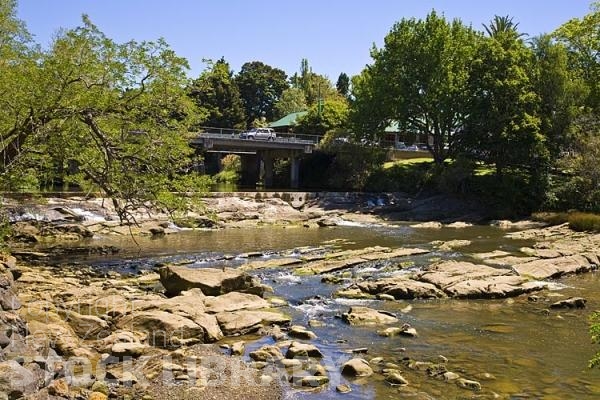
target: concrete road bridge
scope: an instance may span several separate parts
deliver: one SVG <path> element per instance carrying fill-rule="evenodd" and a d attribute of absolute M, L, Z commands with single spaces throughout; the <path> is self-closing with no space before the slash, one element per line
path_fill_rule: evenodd
<path fill-rule="evenodd" d="M 219 161 L 225 154 L 240 154 L 242 165 L 242 184 L 254 186 L 261 178 L 266 188 L 273 186 L 274 164 L 275 159 L 288 159 L 290 163 L 290 182 L 291 188 L 299 188 L 300 164 L 300 155 L 312 153 L 320 140 L 320 136 L 312 135 L 277 134 L 276 139 L 272 140 L 240 138 L 239 131 L 226 131 L 222 130 L 215 132 L 203 132 L 190 135 L 190 144 L 194 147 L 201 149 L 205 152 L 215 154 Z"/>

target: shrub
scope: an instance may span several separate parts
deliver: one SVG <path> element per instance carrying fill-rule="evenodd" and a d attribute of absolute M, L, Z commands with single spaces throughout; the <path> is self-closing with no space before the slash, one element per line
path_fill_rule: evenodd
<path fill-rule="evenodd" d="M 570 228 L 576 231 L 600 232 L 600 215 L 596 214 L 578 212 L 570 213 L 568 219 Z"/>
<path fill-rule="evenodd" d="M 565 223 L 569 221 L 569 214 L 564 212 L 560 213 L 556 212 L 536 212 L 531 215 L 532 220 L 549 224 L 550 225 L 559 225 Z"/>

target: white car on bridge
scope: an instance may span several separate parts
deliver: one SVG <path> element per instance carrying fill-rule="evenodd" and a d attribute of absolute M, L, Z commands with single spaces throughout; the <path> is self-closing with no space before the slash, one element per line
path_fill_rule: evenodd
<path fill-rule="evenodd" d="M 248 139 L 255 140 L 253 139 L 273 140 L 273 142 L 276 138 L 276 134 L 274 130 L 270 128 L 254 128 L 248 131 L 240 133 L 240 139 Z"/>

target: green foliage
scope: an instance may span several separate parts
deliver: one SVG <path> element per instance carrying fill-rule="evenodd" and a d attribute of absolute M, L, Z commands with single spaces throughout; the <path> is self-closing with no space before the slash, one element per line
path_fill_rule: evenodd
<path fill-rule="evenodd" d="M 590 332 L 591 338 L 593 343 L 600 344 L 600 312 L 596 311 L 590 317 L 590 321 L 591 323 L 590 328 Z M 589 363 L 589 367 L 592 368 L 600 366 L 600 351 L 591 359 Z"/>
<path fill-rule="evenodd" d="M 283 117 L 289 114 L 302 111 L 306 111 L 308 107 L 304 93 L 301 89 L 293 87 L 287 89 L 282 92 L 281 96 L 274 106 L 275 110 L 275 114 L 274 119 L 278 119 Z"/>
<path fill-rule="evenodd" d="M 387 168 L 379 168 L 374 170 L 370 175 L 365 185 L 365 190 L 370 191 L 399 192 L 403 192 L 414 195 L 419 193 L 424 190 L 431 187 L 433 176 L 433 170 L 431 161 L 422 161 L 424 162 L 404 163 L 395 163 L 391 166 Z"/>
<path fill-rule="evenodd" d="M 330 99 L 325 101 L 321 109 L 317 104 L 309 109 L 307 114 L 298 119 L 295 129 L 296 133 L 323 135 L 327 132 L 336 129 L 342 128 L 347 126 L 348 116 L 348 103 L 342 99 Z"/>
<path fill-rule="evenodd" d="M 122 221 L 133 222 L 133 212 L 142 206 L 154 205 L 170 211 L 191 204 L 193 197 L 175 198 L 170 192 L 201 192 L 206 190 L 206 177 L 180 174 L 189 168 L 193 151 L 187 144 L 187 131 L 203 116 L 185 94 L 187 62 L 175 54 L 164 41 L 116 43 L 107 37 L 84 15 L 82 26 L 59 32 L 48 51 L 32 49 L 13 52 L 14 59 L 8 63 L 1 63 L 0 85 L 4 90 L 0 91 L 0 133 L 3 164 L 1 180 L 5 187 L 19 181 L 19 186 L 39 186 L 39 181 L 53 179 L 49 171 L 70 168 L 76 173 L 68 176 L 69 180 L 91 190 L 101 191 L 111 199 Z M 36 174 L 38 182 L 28 178 Z"/>
<path fill-rule="evenodd" d="M 291 77 L 292 87 L 302 90 L 305 99 L 309 107 L 317 104 L 319 100 L 326 100 L 340 97 L 337 91 L 333 86 L 330 80 L 325 76 L 314 73 L 310 67 L 307 59 L 302 59 L 301 62 L 300 73 Z"/>
<path fill-rule="evenodd" d="M 545 139 L 540 130 L 540 120 L 538 116 L 539 97 L 535 92 L 529 72 L 533 70 L 533 53 L 519 37 L 514 25 L 509 25 L 504 29 L 493 30 L 494 35 L 480 41 L 475 56 L 469 81 L 470 114 L 466 122 L 463 142 L 475 157 L 485 162 L 495 164 L 496 172 L 500 178 L 506 168 L 521 168 L 530 169 L 530 174 L 539 174 L 547 163 L 548 155 L 545 145 Z"/>
<path fill-rule="evenodd" d="M 598 59 L 600 52 L 600 36 L 598 36 L 598 30 L 600 27 L 600 2 L 592 2 L 591 11 L 581 19 L 577 18 L 572 19 L 560 27 L 553 33 L 553 37 L 566 46 L 569 56 L 569 67 L 573 73 L 581 79 L 588 87 L 588 94 L 585 98 L 583 104 L 593 109 L 598 110 L 600 106 L 600 64 Z"/>
<path fill-rule="evenodd" d="M 581 99 L 586 97 L 586 89 L 584 84 L 573 71 L 569 69 L 568 54 L 566 47 L 560 43 L 554 43 L 550 35 L 542 35 L 532 40 L 532 48 L 535 59 L 535 66 L 536 70 L 532 77 L 534 88 L 540 99 L 538 112 L 540 117 L 540 131 L 544 135 L 550 155 L 555 158 L 568 149 L 571 141 L 570 128 L 574 120 L 580 112 Z"/>
<path fill-rule="evenodd" d="M 197 107 L 205 111 L 207 115 L 202 125 L 213 127 L 245 129 L 247 127 L 245 111 L 238 87 L 233 77 L 233 74 L 228 63 L 223 58 L 215 62 L 207 61 L 208 68 L 188 87 L 188 96 L 196 103 Z"/>
<path fill-rule="evenodd" d="M 240 178 L 240 173 L 242 169 L 241 159 L 239 155 L 232 154 L 228 154 L 221 159 L 222 170 L 217 174 L 216 174 L 214 178 L 217 182 L 222 183 L 234 184 L 238 182 Z"/>
<path fill-rule="evenodd" d="M 281 69 L 275 68 L 258 61 L 245 63 L 242 67 L 240 71 L 235 78 L 245 110 L 247 124 L 251 126 L 254 120 L 264 118 L 269 121 L 274 120 L 276 113 L 274 106 L 281 97 L 284 90 L 288 89 L 287 75 Z"/>
<path fill-rule="evenodd" d="M 345 98 L 349 98 L 348 97 L 350 93 L 350 79 L 348 75 L 346 73 L 342 72 L 340 74 L 336 83 L 336 88 L 339 94 Z"/>
<path fill-rule="evenodd" d="M 559 160 L 558 165 L 561 174 L 554 177 L 554 183 L 546 196 L 546 206 L 551 209 L 576 209 L 591 212 L 600 212 L 600 162 L 600 120 L 595 114 L 578 119 L 572 126 L 572 134 L 574 138 L 570 147 L 570 151 Z"/>
<path fill-rule="evenodd" d="M 455 145 L 455 133 L 465 125 L 465 117 L 469 114 L 468 105 L 469 95 L 467 89 L 470 67 L 479 37 L 477 33 L 457 20 L 450 22 L 433 11 L 424 20 L 404 19 L 395 24 L 387 36 L 382 49 L 373 49 L 371 54 L 375 64 L 368 66 L 359 79 L 353 80 L 355 98 L 353 119 L 357 128 L 377 128 L 382 135 L 383 128 L 391 121 L 397 121 L 401 130 L 428 135 L 432 141 L 431 151 L 436 162 L 441 165 L 445 159 L 453 154 Z"/>

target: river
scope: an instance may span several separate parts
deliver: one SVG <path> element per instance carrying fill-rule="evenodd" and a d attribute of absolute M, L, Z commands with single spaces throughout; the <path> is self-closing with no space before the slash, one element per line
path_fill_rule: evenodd
<path fill-rule="evenodd" d="M 284 269 L 259 272 L 264 282 L 272 286 L 276 295 L 285 298 L 291 305 L 283 310 L 292 316 L 294 324 L 307 325 L 310 319 L 320 319 L 325 326 L 311 328 L 319 337 L 313 342 L 326 354 L 323 364 L 330 368 L 331 385 L 317 392 L 287 391 L 288 398 L 311 399 L 333 399 L 342 396 L 335 391 L 335 384 L 348 382 L 354 391 L 342 397 L 349 399 L 394 399 L 400 397 L 423 399 L 495 398 L 513 399 L 600 399 L 600 370 L 589 370 L 586 363 L 599 348 L 590 342 L 588 331 L 588 317 L 592 310 L 600 309 L 600 274 L 594 273 L 569 277 L 554 283 L 551 290 L 540 293 L 540 297 L 581 296 L 589 300 L 584 310 L 548 311 L 548 303 L 530 302 L 526 296 L 505 300 L 427 300 L 416 301 L 336 300 L 331 295 L 341 286 L 321 283 L 320 277 L 297 277 Z M 414 229 L 405 224 L 400 223 L 392 226 L 347 226 L 319 229 L 265 227 L 187 232 L 155 239 L 138 238 L 139 248 L 129 239 L 116 241 L 102 239 L 102 244 L 115 244 L 125 249 L 117 256 L 68 260 L 91 264 L 99 268 L 133 272 L 152 267 L 155 263 L 185 259 L 194 260 L 197 267 L 223 265 L 236 266 L 244 262 L 245 258 L 235 257 L 242 253 L 259 252 L 265 257 L 278 257 L 280 252 L 304 246 L 317 246 L 334 243 L 343 249 L 362 248 L 375 245 L 394 247 L 419 246 L 430 249 L 433 240 L 467 239 L 473 241 L 471 245 L 452 252 L 436 252 L 408 258 L 414 268 L 428 265 L 432 259 L 466 259 L 470 253 L 491 251 L 499 249 L 516 254 L 520 247 L 531 243 L 504 238 L 506 231 L 491 226 L 478 226 L 460 229 L 445 228 L 441 230 Z M 482 386 L 481 392 L 473 392 L 427 376 L 424 371 L 414 371 L 403 367 L 403 375 L 411 384 L 404 388 L 390 387 L 377 374 L 364 382 L 348 381 L 339 375 L 339 364 L 352 357 L 351 349 L 368 348 L 365 358 L 384 357 L 386 362 L 400 363 L 405 356 L 415 360 L 440 362 L 442 356 L 448 359 L 447 367 L 461 376 L 479 381 Z M 395 337 L 383 338 L 376 335 L 376 328 L 357 328 L 345 324 L 337 317 L 355 303 L 397 313 L 402 321 L 410 323 L 420 334 L 415 338 Z M 353 278 L 365 279 L 385 273 L 386 263 L 355 267 L 352 271 Z M 256 338 L 255 342 L 247 346 L 247 352 L 269 342 L 271 338 Z"/>

